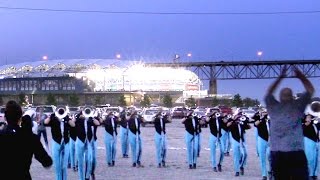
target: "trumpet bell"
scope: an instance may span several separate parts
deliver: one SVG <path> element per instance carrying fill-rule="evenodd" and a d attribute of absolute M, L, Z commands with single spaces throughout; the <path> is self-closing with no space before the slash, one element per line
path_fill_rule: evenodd
<path fill-rule="evenodd" d="M 66 117 L 68 114 L 68 110 L 66 106 L 59 106 L 56 108 L 55 115 L 58 119 L 62 119 Z"/>
<path fill-rule="evenodd" d="M 197 116 L 197 113 L 192 113 L 192 116 Z"/>
<path fill-rule="evenodd" d="M 220 117 L 222 115 L 219 113 L 215 113 L 216 118 L 217 117 Z"/>
<path fill-rule="evenodd" d="M 164 116 L 166 115 L 166 112 L 162 112 L 161 115 Z"/>
<path fill-rule="evenodd" d="M 232 118 L 232 115 L 230 114 L 228 115 L 227 116 L 228 119 Z"/>
<path fill-rule="evenodd" d="M 245 121 L 247 118 L 245 116 L 241 116 L 240 119 L 240 121 Z"/>
<path fill-rule="evenodd" d="M 320 117 L 320 101 L 313 101 L 312 103 L 308 105 L 305 111 L 305 114 L 309 114 L 316 117 Z"/>

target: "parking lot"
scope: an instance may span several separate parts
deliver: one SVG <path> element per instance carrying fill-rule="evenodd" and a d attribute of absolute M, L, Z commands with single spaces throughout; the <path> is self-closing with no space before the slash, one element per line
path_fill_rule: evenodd
<path fill-rule="evenodd" d="M 120 136 L 118 136 L 117 147 L 117 157 L 115 167 L 108 167 L 105 158 L 105 150 L 103 138 L 104 136 L 104 129 L 99 127 L 98 134 L 97 168 L 95 172 L 97 180 L 118 179 L 193 179 L 197 180 L 202 179 L 261 179 L 260 171 L 259 160 L 255 152 L 255 146 L 253 130 L 249 130 L 247 133 L 248 161 L 244 176 L 236 177 L 234 175 L 233 167 L 232 150 L 231 152 L 231 156 L 225 158 L 222 168 L 223 172 L 213 172 L 210 161 L 210 153 L 208 144 L 209 138 L 209 129 L 205 127 L 202 131 L 202 138 L 200 158 L 198 158 L 197 169 L 189 170 L 186 160 L 186 154 L 184 138 L 184 127 L 180 119 L 174 119 L 167 127 L 168 146 L 167 161 L 167 168 L 157 168 L 155 153 L 154 135 L 155 131 L 153 125 L 147 125 L 146 127 L 142 127 L 143 148 L 142 163 L 145 168 L 134 168 L 130 166 L 132 165 L 130 152 L 129 154 L 130 158 L 126 159 L 122 158 L 120 143 Z M 54 179 L 53 166 L 49 169 L 45 169 L 35 160 L 34 160 L 30 171 L 34 180 Z M 70 169 L 68 171 L 68 179 L 75 180 L 78 178 L 78 174 Z M 50 141 L 50 129 L 47 129 L 49 136 Z"/>

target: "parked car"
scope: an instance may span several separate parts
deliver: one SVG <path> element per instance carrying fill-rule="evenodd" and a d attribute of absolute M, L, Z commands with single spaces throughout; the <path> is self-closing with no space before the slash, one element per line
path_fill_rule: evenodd
<path fill-rule="evenodd" d="M 251 119 L 254 115 L 256 112 L 257 111 L 247 109 L 243 109 L 245 110 L 242 110 L 242 113 L 246 116 Z"/>
<path fill-rule="evenodd" d="M 159 110 L 153 109 L 145 109 L 144 112 L 143 110 L 141 115 L 144 119 L 144 123 L 143 126 L 145 126 L 147 124 L 152 124 L 154 123 L 154 119 L 155 115 L 159 112 Z"/>
<path fill-rule="evenodd" d="M 47 115 L 49 118 L 51 114 L 55 112 L 56 108 L 55 106 L 51 105 L 43 105 L 41 106 L 37 106 L 36 109 L 36 113 L 39 113 L 40 112 L 40 108 L 43 108 L 43 113 Z"/>
<path fill-rule="evenodd" d="M 80 107 L 70 107 L 68 108 L 69 110 L 70 116 L 74 116 L 72 115 L 76 114 L 80 113 L 81 109 Z"/>
<path fill-rule="evenodd" d="M 206 115 L 209 115 L 213 113 L 214 112 L 220 112 L 220 109 L 216 107 L 212 108 L 207 108 L 206 111 Z"/>
<path fill-rule="evenodd" d="M 5 107 L 0 107 L 0 122 L 3 121 L 5 121 L 4 115 L 5 109 Z"/>
<path fill-rule="evenodd" d="M 187 114 L 187 109 L 183 107 L 175 107 L 173 110 L 172 114 L 172 118 L 182 118 L 186 116 Z"/>
<path fill-rule="evenodd" d="M 225 114 L 232 114 L 232 109 L 230 107 L 226 106 L 218 106 L 219 110 L 220 108 L 220 113 Z"/>

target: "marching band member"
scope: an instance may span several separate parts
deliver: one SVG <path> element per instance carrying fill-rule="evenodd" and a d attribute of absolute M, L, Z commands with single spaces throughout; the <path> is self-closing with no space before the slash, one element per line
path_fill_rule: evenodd
<path fill-rule="evenodd" d="M 121 142 L 121 146 L 123 158 L 128 158 L 129 147 L 128 134 L 128 130 L 129 132 L 128 126 L 127 115 L 125 109 L 123 109 L 123 110 L 120 114 L 120 130 Z"/>
<path fill-rule="evenodd" d="M 245 146 L 245 137 L 244 137 L 246 129 L 250 129 L 250 125 L 245 122 L 248 119 L 244 116 L 241 116 L 241 112 L 240 114 L 236 115 L 233 121 L 228 122 L 227 126 L 230 128 L 233 153 L 234 163 L 234 168 L 236 172 L 235 176 L 239 176 L 239 171 L 243 176 L 244 174 L 244 167 L 246 164 L 247 154 Z"/>
<path fill-rule="evenodd" d="M 140 115 L 139 117 L 136 111 L 134 112 L 133 112 L 129 120 L 128 119 L 129 133 L 129 142 L 131 147 L 132 157 L 133 167 L 143 167 L 141 163 L 142 149 L 142 142 L 140 134 L 141 134 L 140 128 L 142 123 L 143 123 L 143 119 Z"/>
<path fill-rule="evenodd" d="M 313 115 L 307 114 L 303 122 L 303 126 L 304 142 L 305 152 L 307 159 L 310 179 L 317 179 L 318 171 L 318 158 L 319 134 L 320 124 L 319 124 L 317 119 L 314 119 Z"/>
<path fill-rule="evenodd" d="M 211 155 L 211 159 L 212 167 L 215 172 L 217 172 L 217 166 L 220 173 L 222 170 L 221 165 L 223 161 L 224 155 L 224 145 L 222 141 L 222 129 L 223 119 L 220 114 L 221 113 L 215 112 L 212 113 L 206 120 L 209 125 L 210 129 L 210 136 L 209 143 Z M 216 161 L 216 146 L 219 145 L 220 151 L 220 156 L 217 164 Z"/>
<path fill-rule="evenodd" d="M 258 142 L 258 138 L 259 134 L 258 136 L 258 131 L 256 126 L 254 126 L 254 132 L 256 147 L 256 153 L 259 158 L 259 153 Z M 252 117 L 253 121 L 255 122 L 260 120 L 260 113 L 258 110 Z"/>
<path fill-rule="evenodd" d="M 93 138 L 94 130 L 94 126 L 99 126 L 100 122 L 96 119 L 94 119 L 91 115 L 90 117 L 92 110 L 89 108 L 84 108 L 84 110 L 80 112 L 80 113 L 76 115 L 75 122 L 77 134 L 77 138 L 75 143 L 76 147 L 76 152 L 78 164 L 78 170 L 79 178 L 80 180 L 89 179 L 92 174 L 93 159 L 94 137 Z M 85 164 L 86 167 L 85 170 L 85 173 L 83 169 Z M 87 118 L 84 114 L 86 114 Z"/>
<path fill-rule="evenodd" d="M 56 180 L 67 180 L 67 169 L 69 154 L 69 147 L 70 133 L 69 135 L 70 128 L 75 126 L 74 122 L 70 119 L 68 115 L 64 117 L 58 117 L 54 112 L 50 117 L 45 120 L 44 124 L 51 127 L 52 141 L 52 149 L 53 163 L 55 168 Z M 57 114 L 61 115 L 65 114 L 65 110 L 61 108 L 62 109 L 58 109 Z"/>
<path fill-rule="evenodd" d="M 109 167 L 111 167 L 115 165 L 116 150 L 117 136 L 117 130 L 118 118 L 113 112 L 109 112 L 108 116 L 103 120 L 103 122 L 105 129 L 105 138 L 106 156 L 106 160 Z"/>
<path fill-rule="evenodd" d="M 157 161 L 158 165 L 159 168 L 167 166 L 166 165 L 165 161 L 166 159 L 167 146 L 166 129 L 165 124 L 169 122 L 170 122 L 165 112 L 161 112 L 161 111 L 155 116 L 154 123 L 155 129 L 156 131 L 155 136 L 156 154 Z"/>
<path fill-rule="evenodd" d="M 185 138 L 187 149 L 187 157 L 189 165 L 189 169 L 196 169 L 197 158 L 198 150 L 198 137 L 197 137 L 199 133 L 197 130 L 198 122 L 198 118 L 195 116 L 193 116 L 193 111 L 190 111 L 187 116 L 182 121 L 182 122 L 185 126 L 186 132 Z"/>
<path fill-rule="evenodd" d="M 202 138 L 201 139 L 202 135 L 201 137 L 202 131 L 201 126 L 206 123 L 204 119 L 204 122 L 202 121 L 201 116 L 197 116 L 197 119 L 196 117 L 197 122 L 196 125 L 197 123 L 196 129 L 198 133 L 199 134 L 195 137 L 199 140 L 196 141 L 198 142 L 197 145 L 197 157 L 200 157 L 201 146 L 201 142 Z"/>
<path fill-rule="evenodd" d="M 230 141 L 231 137 L 230 130 L 227 126 L 227 122 L 231 121 L 232 119 L 232 115 L 230 114 L 226 115 L 224 115 L 224 119 L 221 127 L 223 128 L 221 129 L 222 135 L 222 139 L 224 147 L 224 156 L 229 156 L 229 154 L 231 147 L 231 139 Z"/>
<path fill-rule="evenodd" d="M 76 129 L 75 127 L 70 127 L 70 154 L 69 159 L 71 168 L 75 171 L 77 171 L 78 167 L 77 169 L 78 164 L 77 166 L 77 160 L 75 148 L 75 143 L 77 138 L 77 134 Z"/>
<path fill-rule="evenodd" d="M 38 115 L 37 113 L 37 117 L 38 129 L 37 134 L 39 138 L 40 139 L 41 139 L 41 135 L 43 135 L 43 138 L 45 143 L 45 147 L 48 152 L 49 148 L 48 150 L 49 145 L 48 147 L 48 142 L 46 128 L 44 124 L 45 119 L 49 118 L 48 117 L 44 112 L 43 114 L 43 109 L 41 106 Z"/>
<path fill-rule="evenodd" d="M 95 125 L 93 131 L 93 146 L 92 159 L 93 157 L 92 162 L 92 170 L 91 177 L 92 175 L 92 180 L 95 180 L 95 171 L 97 163 L 96 156 L 97 158 L 97 131 L 98 127 L 99 126 Z M 101 120 L 98 116 L 98 112 L 96 110 L 95 113 L 94 119 L 99 120 L 97 121 L 101 122 Z"/>
<path fill-rule="evenodd" d="M 269 138 L 269 131 L 270 123 L 268 118 L 268 114 L 266 112 L 262 112 L 261 116 L 261 118 L 259 114 L 259 119 L 256 119 L 255 123 L 254 124 L 257 130 L 258 136 L 258 142 L 257 140 L 258 147 L 258 151 L 260 162 L 261 169 L 262 173 L 263 180 L 267 180 L 267 170 L 270 178 L 271 178 L 272 173 L 271 175 L 270 158 Z M 257 117 L 258 116 L 254 117 L 257 118 Z M 269 164 L 268 165 L 268 166 L 265 165 Z M 267 162 L 268 160 L 268 164 Z"/>

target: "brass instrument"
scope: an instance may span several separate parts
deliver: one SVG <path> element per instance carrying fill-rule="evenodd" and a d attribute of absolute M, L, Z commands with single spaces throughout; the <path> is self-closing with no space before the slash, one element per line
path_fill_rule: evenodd
<path fill-rule="evenodd" d="M 320 117 L 320 101 L 313 101 L 312 103 L 308 105 L 305 111 L 305 114 L 309 114 L 315 117 Z"/>
<path fill-rule="evenodd" d="M 94 116 L 94 110 L 89 106 L 87 106 L 83 108 L 82 113 L 85 118 L 89 118 Z"/>
<path fill-rule="evenodd" d="M 64 119 L 68 114 L 68 110 L 66 106 L 59 106 L 56 108 L 55 115 L 56 117 L 61 120 L 62 119 Z"/>
<path fill-rule="evenodd" d="M 218 113 L 215 113 L 216 118 L 217 117 L 220 117 L 221 115 L 221 114 L 217 112 Z"/>

